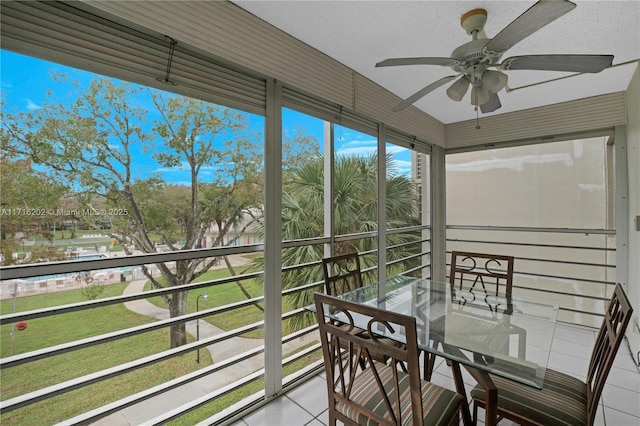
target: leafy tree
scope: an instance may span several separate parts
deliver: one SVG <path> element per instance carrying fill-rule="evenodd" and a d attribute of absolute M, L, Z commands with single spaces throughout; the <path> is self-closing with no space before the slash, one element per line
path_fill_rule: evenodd
<path fill-rule="evenodd" d="M 335 235 L 346 235 L 373 231 L 377 230 L 377 155 L 367 157 L 357 156 L 340 156 L 335 160 L 333 205 L 335 212 Z M 282 222 L 284 240 L 314 238 L 324 234 L 324 159 L 319 155 L 300 165 L 283 190 Z M 416 202 L 414 185 L 408 177 L 397 173 L 392 158 L 387 156 L 386 196 L 387 227 L 395 228 L 417 224 Z M 283 251 L 282 266 L 291 266 L 320 261 L 324 256 L 324 246 L 319 245 L 290 248 Z M 322 267 L 306 267 L 286 272 L 283 276 L 283 289 L 292 289 L 304 284 L 323 280 Z M 365 238 L 336 243 L 334 247 L 336 255 L 354 252 L 364 252 L 376 249 L 376 239 Z M 313 303 L 313 290 L 292 293 L 288 296 L 293 306 L 301 307 Z M 415 241 L 415 236 L 399 233 L 388 236 L 388 244 L 399 244 L 409 241 Z M 366 254 L 361 257 L 363 268 L 377 265 L 376 254 Z M 302 315 L 292 318 L 292 327 L 297 329 L 308 324 L 309 318 Z M 391 260 L 404 258 L 408 254 L 404 249 L 390 251 Z M 257 259 L 257 268 L 262 268 L 263 259 Z"/>
<path fill-rule="evenodd" d="M 240 217 L 261 209 L 263 189 L 263 145 L 259 135 L 253 135 L 246 115 L 237 111 L 194 99 L 177 96 L 108 79 L 94 79 L 86 91 L 76 85 L 80 93 L 73 101 L 45 103 L 41 109 L 24 113 L 2 114 L 3 147 L 46 168 L 47 172 L 58 181 L 72 183 L 76 199 L 81 206 L 104 220 L 103 213 L 107 211 L 111 237 L 123 246 L 128 255 L 136 249 L 146 253 L 156 252 L 158 239 L 172 250 L 184 250 L 198 247 L 207 231 L 215 224 L 219 231 L 213 246 L 221 246 L 227 233 Z M 142 269 L 155 288 L 175 287 L 189 283 L 207 271 L 218 258 L 176 260 L 173 264 L 155 264 L 162 276 L 154 276 L 148 267 Z M 159 169 L 184 171 L 188 177 L 183 183 L 168 184 L 159 174 L 145 173 L 145 163 L 140 162 L 140 158 L 153 159 Z M 172 318 L 186 313 L 186 291 L 163 296 Z M 175 347 L 186 343 L 185 322 L 171 327 L 170 344 Z M 307 157 L 311 148 L 298 139 L 299 146 L 288 159 L 293 164 L 299 163 L 296 157 Z"/>
<path fill-rule="evenodd" d="M 14 253 L 21 250 L 21 242 L 15 237 L 19 236 L 23 239 L 29 236 L 41 235 L 52 244 L 54 235 L 51 230 L 57 218 L 57 212 L 60 205 L 59 201 L 68 190 L 65 186 L 51 178 L 44 173 L 33 169 L 31 161 L 12 158 L 9 151 L 4 153 L 0 159 L 0 245 L 5 263 L 10 264 L 19 259 L 22 263 L 29 258 L 14 259 Z M 58 254 L 54 253 L 53 247 L 33 247 L 33 251 L 43 252 L 33 258 L 57 258 Z"/>

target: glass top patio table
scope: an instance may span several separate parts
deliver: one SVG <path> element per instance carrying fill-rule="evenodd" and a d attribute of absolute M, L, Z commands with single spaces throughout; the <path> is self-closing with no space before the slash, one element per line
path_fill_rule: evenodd
<path fill-rule="evenodd" d="M 339 296 L 346 300 L 416 317 L 418 344 L 420 349 L 473 368 L 537 388 L 542 388 L 554 333 L 558 310 L 557 302 L 532 298 L 527 296 L 504 298 L 489 296 L 482 291 L 467 292 L 451 291 L 450 284 L 398 275 L 390 278 L 381 286 L 375 283 Z M 404 337 L 398 333 L 391 333 L 383 327 L 379 328 L 380 335 L 402 342 Z M 366 328 L 367 319 L 354 316 L 355 326 Z M 324 312 L 327 316 L 339 321 L 341 313 Z"/>

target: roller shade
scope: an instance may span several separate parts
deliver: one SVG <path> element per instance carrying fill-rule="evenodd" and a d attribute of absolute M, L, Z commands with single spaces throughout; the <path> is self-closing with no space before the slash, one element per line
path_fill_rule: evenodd
<path fill-rule="evenodd" d="M 327 106 L 318 109 L 332 109 L 336 104 L 374 122 L 382 122 L 432 144 L 444 145 L 444 124 L 413 106 L 397 114 L 391 108 L 399 102 L 400 98 L 332 58 L 271 25 L 234 4 L 227 1 L 207 1 L 193 2 L 142 0 L 131 1 L 85 0 L 83 2 L 119 18 L 186 41 L 192 46 L 274 79 L 295 92 L 314 95 L 316 102 L 327 102 Z M 306 99 L 302 98 L 296 103 L 305 104 Z"/>
<path fill-rule="evenodd" d="M 75 2 L 70 3 L 25 1 L 2 1 L 0 5 L 2 48 L 97 73 L 189 96 L 254 113 L 264 115 L 266 102 L 266 79 L 231 67 L 180 41 L 175 45 L 168 83 L 164 82 L 169 54 L 170 39 L 164 35 L 148 30 L 133 29 L 85 10 L 88 6 Z"/>
<path fill-rule="evenodd" d="M 378 130 L 378 123 L 362 116 L 337 104 L 321 100 L 310 94 L 285 86 L 283 89 L 283 106 L 292 109 L 317 117 L 330 122 L 349 127 L 367 134 L 376 135 Z"/>

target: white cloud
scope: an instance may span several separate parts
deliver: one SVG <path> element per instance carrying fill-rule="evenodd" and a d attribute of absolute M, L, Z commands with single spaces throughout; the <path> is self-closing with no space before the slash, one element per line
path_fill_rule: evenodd
<path fill-rule="evenodd" d="M 386 148 L 386 152 L 389 154 L 398 154 L 404 152 L 406 152 L 408 149 L 401 146 L 396 145 L 392 144 L 387 144 Z"/>
<path fill-rule="evenodd" d="M 190 171 L 190 167 L 188 162 L 184 161 L 178 166 L 170 167 L 159 167 L 153 170 L 153 173 L 178 173 Z M 217 167 L 213 166 L 204 166 L 200 168 L 200 173 L 207 171 L 212 172 L 217 170 Z"/>
<path fill-rule="evenodd" d="M 393 163 L 394 166 L 398 175 L 406 175 L 411 178 L 412 165 L 411 161 L 401 160 L 394 160 Z"/>
<path fill-rule="evenodd" d="M 26 108 L 31 111 L 41 109 L 42 107 L 33 102 L 31 99 L 25 98 L 26 104 L 27 102 Z"/>
<path fill-rule="evenodd" d="M 188 171 L 189 167 L 188 163 L 184 162 L 182 162 L 180 166 L 170 167 L 160 167 L 153 170 L 153 173 L 171 173 Z"/>
<path fill-rule="evenodd" d="M 336 150 L 336 155 L 341 156 L 350 156 L 354 155 L 363 156 L 368 156 L 377 152 L 377 143 L 375 139 L 369 140 L 352 140 L 348 142 L 344 143 L 338 148 Z"/>

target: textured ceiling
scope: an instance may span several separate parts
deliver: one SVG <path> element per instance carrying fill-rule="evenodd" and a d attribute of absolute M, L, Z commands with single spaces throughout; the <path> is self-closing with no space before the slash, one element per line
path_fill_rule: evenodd
<path fill-rule="evenodd" d="M 534 1 L 400 1 L 396 0 L 372 1 L 359 0 L 297 1 L 240 1 L 234 3 L 269 23 L 353 69 L 402 98 L 406 98 L 437 79 L 454 74 L 449 67 L 420 65 L 396 67 L 375 68 L 376 63 L 386 58 L 426 56 L 449 57 L 455 48 L 471 40 L 460 25 L 460 16 L 471 9 L 483 8 L 489 11 L 484 33 L 490 38 L 533 5 Z M 508 87 L 515 90 L 500 93 L 502 107 L 488 116 L 625 90 L 638 63 L 618 67 L 614 65 L 640 58 L 640 0 L 624 1 L 578 1 L 575 9 L 531 35 L 508 50 L 503 57 L 537 54 L 614 54 L 613 67 L 598 74 L 582 75 L 520 89 L 519 87 L 573 74 L 562 72 L 512 70 L 507 72 L 509 79 Z M 451 101 L 446 95 L 446 85 L 424 97 L 414 105 L 444 123 L 451 123 L 475 118 L 476 113 L 467 94 L 461 102 Z"/>

